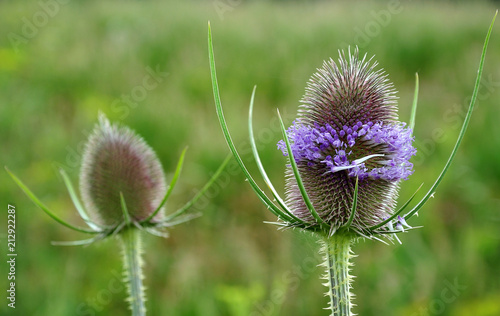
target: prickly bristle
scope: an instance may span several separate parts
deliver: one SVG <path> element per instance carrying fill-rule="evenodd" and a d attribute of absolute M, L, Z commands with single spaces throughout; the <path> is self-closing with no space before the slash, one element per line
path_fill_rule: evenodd
<path fill-rule="evenodd" d="M 324 174 L 325 170 L 311 168 L 306 165 L 300 164 L 299 168 L 306 191 L 320 217 L 334 228 L 340 227 L 347 223 L 352 209 L 355 184 L 355 178 L 349 177 L 346 171 L 340 171 L 335 174 Z M 357 207 L 352 226 L 362 232 L 364 228 L 377 224 L 392 214 L 395 207 L 398 194 L 398 183 L 380 179 L 376 180 L 367 179 L 359 181 Z M 290 167 L 286 170 L 287 204 L 291 206 L 295 215 L 304 220 L 310 222 L 314 220 L 303 200 Z"/>
<path fill-rule="evenodd" d="M 357 208 L 351 227 L 362 233 L 367 227 L 377 224 L 394 212 L 400 179 L 406 179 L 412 172 L 412 165 L 408 160 L 415 152 L 412 143 L 411 130 L 397 120 L 397 106 L 394 88 L 382 70 L 375 70 L 376 64 L 366 60 L 366 56 L 359 60 L 357 49 L 346 56 L 342 51 L 338 64 L 331 60 L 327 62 L 311 77 L 298 112 L 298 118 L 287 133 L 292 143 L 292 150 L 305 188 L 318 215 L 332 227 L 331 233 L 348 222 L 352 209 L 356 179 L 359 178 Z M 286 172 L 286 201 L 295 215 L 308 222 L 315 222 L 307 207 L 301 194 L 291 168 L 289 166 Z M 283 151 L 284 155 L 288 155 L 283 140 L 277 146 Z"/>
<path fill-rule="evenodd" d="M 338 64 L 332 59 L 324 62 L 323 66 L 309 80 L 298 114 L 300 122 L 307 125 L 317 124 L 322 125 L 329 124 L 336 129 L 341 129 L 345 125 L 352 125 L 358 122 L 385 122 L 397 120 L 397 103 L 393 84 L 389 82 L 386 74 L 381 69 L 376 71 L 377 62 L 371 62 L 373 57 L 367 61 L 365 56 L 360 60 L 357 48 L 352 55 L 349 50 L 347 58 L 342 50 Z"/>
<path fill-rule="evenodd" d="M 123 213 L 119 195 L 122 193 L 132 220 L 139 221 L 146 218 L 153 213 L 158 206 L 166 192 L 165 178 L 161 164 L 155 153 L 142 138 L 126 127 L 111 124 L 102 114 L 97 124 L 87 142 L 82 161 L 80 180 L 80 189 L 83 200 L 92 220 L 101 225 L 111 226 L 123 221 Z M 159 212 L 155 219 L 161 218 L 163 212 Z"/>

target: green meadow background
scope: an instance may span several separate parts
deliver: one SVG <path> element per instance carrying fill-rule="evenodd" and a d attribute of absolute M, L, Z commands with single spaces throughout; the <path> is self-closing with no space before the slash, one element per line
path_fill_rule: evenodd
<path fill-rule="evenodd" d="M 285 160 L 275 145 L 280 138 L 275 109 L 282 111 L 286 124 L 291 124 L 308 78 L 328 58 L 338 59 L 338 50 L 357 45 L 363 55 L 374 56 L 399 91 L 400 119 L 408 122 L 417 71 L 421 82 L 415 134 L 418 148 L 413 176 L 401 185 L 400 198 L 403 203 L 422 182 L 421 198 L 439 173 L 456 140 L 474 84 L 483 41 L 497 5 L 493 2 L 351 1 L 135 1 L 22 0 L 0 2 L 0 115 L 1 163 L 18 175 L 59 217 L 83 226 L 57 171 L 63 167 L 77 186 L 82 147 L 101 110 L 113 121 L 125 124 L 138 132 L 157 151 L 169 181 L 183 147 L 189 146 L 182 175 L 166 208 L 174 212 L 203 186 L 228 153 L 215 113 L 210 80 L 207 47 L 207 20 L 211 21 L 222 102 L 233 138 L 258 182 L 264 186 L 250 153 L 246 124 L 249 99 L 253 86 L 257 85 L 254 122 L 261 157 L 275 186 L 282 192 Z M 500 20 L 496 23 L 492 35 L 476 109 L 460 151 L 437 193 L 409 224 L 424 227 L 399 236 L 403 245 L 362 240 L 354 246 L 355 312 L 360 315 L 420 315 L 492 316 L 500 314 Z M 148 315 L 328 315 L 326 292 L 319 279 L 323 273 L 316 238 L 298 231 L 281 231 L 268 223 L 277 219 L 260 203 L 233 161 L 212 189 L 193 208 L 203 216 L 170 230 L 170 239 L 143 236 Z M 129 315 L 125 289 L 121 282 L 121 255 L 117 240 L 110 239 L 85 247 L 59 247 L 50 243 L 88 238 L 56 223 L 30 202 L 2 168 L 0 175 L 0 286 L 0 315 Z M 7 307 L 7 204 L 16 206 L 16 310 Z"/>

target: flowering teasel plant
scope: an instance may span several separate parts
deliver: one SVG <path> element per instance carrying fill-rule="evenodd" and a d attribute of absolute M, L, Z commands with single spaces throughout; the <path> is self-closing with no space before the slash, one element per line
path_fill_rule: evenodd
<path fill-rule="evenodd" d="M 165 214 L 165 205 L 180 175 L 186 150 L 182 152 L 170 185 L 166 185 L 165 176 L 160 161 L 151 147 L 139 136 L 127 127 L 112 124 L 102 113 L 99 120 L 88 140 L 83 155 L 80 176 L 80 191 L 83 201 L 82 205 L 66 172 L 62 168 L 60 172 L 76 209 L 90 229 L 73 226 L 58 217 L 36 197 L 20 179 L 7 169 L 8 173 L 33 202 L 52 218 L 63 225 L 76 231 L 95 235 L 92 239 L 68 242 L 52 242 L 57 245 L 87 245 L 111 236 L 117 236 L 121 240 L 125 270 L 125 280 L 128 286 L 130 307 L 133 315 L 146 315 L 144 285 L 143 287 L 141 232 L 146 232 L 163 237 L 168 237 L 166 229 L 173 226 L 190 220 L 200 214 L 185 213 L 199 199 L 222 172 L 230 157 L 225 160 L 209 181 L 193 198 L 177 211 L 170 214 Z"/>
<path fill-rule="evenodd" d="M 424 197 L 412 208 L 407 210 L 418 190 L 404 204 L 397 208 L 398 189 L 402 180 L 406 180 L 414 172 L 410 158 L 417 153 L 412 144 L 418 93 L 418 74 L 409 125 L 398 121 L 395 90 L 383 70 L 376 70 L 377 63 L 360 56 L 357 48 L 351 53 L 341 52 L 338 63 L 330 59 L 310 78 L 298 112 L 298 117 L 286 131 L 278 110 L 283 137 L 277 146 L 288 159 L 285 175 L 285 199 L 281 198 L 270 181 L 260 159 L 253 135 L 252 116 L 255 91 L 255 86 L 250 100 L 248 128 L 253 155 L 264 181 L 271 192 L 274 201 L 260 188 L 248 171 L 233 142 L 226 123 L 219 95 L 210 24 L 208 30 L 209 57 L 216 110 L 227 143 L 252 188 L 268 209 L 278 217 L 279 228 L 296 228 L 313 233 L 319 238 L 324 259 L 326 295 L 329 299 L 328 309 L 333 316 L 352 315 L 351 270 L 353 256 L 351 245 L 359 239 L 398 240 L 397 234 L 416 228 L 407 223 L 433 195 L 453 160 L 467 128 L 477 96 L 487 47 L 495 18 L 495 14 L 485 40 L 470 105 L 456 143 L 442 171 Z"/>

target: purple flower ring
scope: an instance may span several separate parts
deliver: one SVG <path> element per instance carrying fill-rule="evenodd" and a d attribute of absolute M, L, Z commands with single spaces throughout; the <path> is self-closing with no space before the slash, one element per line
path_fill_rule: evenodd
<path fill-rule="evenodd" d="M 298 165 L 304 160 L 309 167 L 317 166 L 326 168 L 325 173 L 334 173 L 346 169 L 350 177 L 357 177 L 361 180 L 368 178 L 375 179 L 382 179 L 391 181 L 406 180 L 413 172 L 413 164 L 409 161 L 411 157 L 416 154 L 416 150 L 412 145 L 413 138 L 411 129 L 407 127 L 405 123 L 393 124 L 386 124 L 369 122 L 365 124 L 359 121 L 352 126 L 344 125 L 341 130 L 337 131 L 329 123 L 322 127 L 317 124 L 313 127 L 299 125 L 295 122 L 287 131 L 291 143 L 294 159 Z M 278 148 L 282 151 L 284 156 L 288 156 L 285 142 L 281 140 L 278 144 Z"/>

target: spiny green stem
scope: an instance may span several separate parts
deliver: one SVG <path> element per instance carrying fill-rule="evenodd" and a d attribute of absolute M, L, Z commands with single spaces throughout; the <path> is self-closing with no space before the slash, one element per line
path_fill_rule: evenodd
<path fill-rule="evenodd" d="M 128 301 L 129 301 L 132 312 L 132 316 L 144 316 L 146 313 L 144 287 L 142 282 L 143 278 L 142 270 L 141 247 L 140 231 L 132 227 L 127 227 L 120 235 L 122 240 L 124 265 L 125 269 L 125 274 L 129 295 Z"/>
<path fill-rule="evenodd" d="M 327 269 L 324 278 L 327 281 L 323 284 L 329 288 L 326 294 L 330 300 L 329 305 L 327 309 L 331 311 L 331 316 L 350 316 L 352 304 L 351 301 L 352 296 L 350 292 L 352 278 L 349 273 L 351 264 L 350 260 L 352 256 L 351 251 L 351 244 L 353 240 L 353 236 L 342 234 L 335 234 L 330 237 L 324 237 L 321 241 L 324 258 L 323 266 Z"/>

